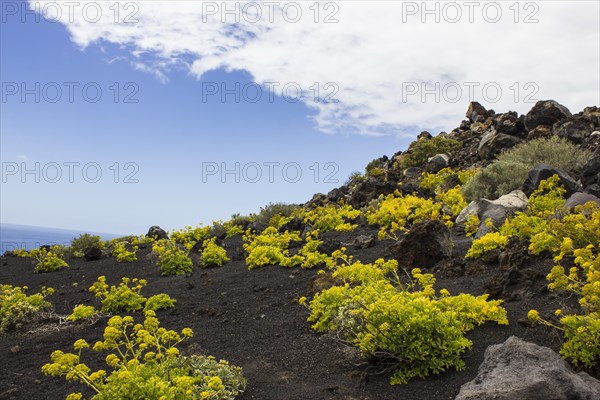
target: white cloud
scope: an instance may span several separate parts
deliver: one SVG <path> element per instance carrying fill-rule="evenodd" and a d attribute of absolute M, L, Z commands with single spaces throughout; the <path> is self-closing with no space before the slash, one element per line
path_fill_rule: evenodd
<path fill-rule="evenodd" d="M 514 110 L 524 113 L 533 106 L 525 100 L 528 93 L 539 99 L 554 98 L 574 111 L 599 103 L 600 38 L 599 3 L 583 1 L 520 2 L 517 8 L 513 2 L 478 2 L 478 6 L 470 9 L 467 2 L 427 2 L 427 10 L 439 10 L 431 14 L 424 14 L 423 2 L 345 1 L 320 3 L 319 23 L 315 22 L 314 2 L 294 3 L 288 7 L 288 20 L 293 16 L 294 4 L 302 4 L 302 17 L 294 24 L 283 18 L 284 1 L 274 10 L 264 3 L 228 3 L 229 10 L 236 6 L 251 12 L 246 17 L 238 12 L 239 23 L 233 23 L 234 14 L 224 14 L 223 2 L 177 1 L 144 1 L 135 3 L 139 9 L 124 8 L 129 2 L 122 2 L 118 22 L 115 17 L 113 2 L 95 2 L 104 6 L 99 23 L 89 23 L 90 17 L 95 17 L 94 7 L 88 8 L 87 21 L 80 6 L 71 22 L 64 11 L 61 20 L 67 26 L 73 41 L 83 47 L 107 41 L 128 49 L 133 67 L 152 73 L 163 82 L 168 82 L 170 68 L 183 66 L 199 78 L 209 71 L 219 68 L 248 71 L 256 82 L 298 83 L 307 94 L 303 102 L 317 110 L 316 124 L 323 132 L 355 132 L 364 134 L 393 133 L 413 133 L 420 128 L 450 129 L 464 113 L 469 99 L 469 85 L 474 85 L 474 99 L 499 111 Z M 335 104 L 313 101 L 314 83 L 318 84 L 321 96 L 332 92 L 323 87 L 328 81 L 340 89 L 334 96 L 341 101 Z M 133 10 L 139 22 L 124 24 L 119 22 Z M 322 19 L 333 12 L 339 23 L 323 23 Z M 257 9 L 263 13 L 259 23 L 249 23 Z M 490 23 L 498 6 L 502 13 L 498 23 Z M 57 2 L 31 0 L 41 10 L 48 4 Z M 458 9 L 463 14 L 458 23 L 450 23 Z M 494 87 L 502 89 L 502 95 L 494 102 Z M 537 19 L 538 23 L 524 23 L 527 17 Z M 423 101 L 423 89 L 433 90 Z M 481 88 L 487 84 L 489 89 L 486 95 Z M 408 89 L 417 90 L 416 94 L 406 94 Z M 471 9 L 474 22 L 468 22 Z M 272 10 L 273 22 L 268 21 Z"/>

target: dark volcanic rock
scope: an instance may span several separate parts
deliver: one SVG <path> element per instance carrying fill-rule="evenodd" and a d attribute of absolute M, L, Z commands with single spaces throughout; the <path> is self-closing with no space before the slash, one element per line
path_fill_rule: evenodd
<path fill-rule="evenodd" d="M 565 107 L 553 100 L 544 100 L 542 101 L 538 101 L 535 105 L 526 115 L 524 119 L 524 124 L 527 130 L 530 131 L 536 127 L 542 125 L 551 126 L 556 122 L 564 120 L 572 115 L 570 111 Z"/>
<path fill-rule="evenodd" d="M 504 150 L 512 147 L 520 143 L 522 140 L 514 136 L 508 135 L 503 133 L 499 133 L 494 130 L 490 130 L 482 137 L 478 149 L 478 153 L 481 159 L 487 160 L 491 159 Z"/>
<path fill-rule="evenodd" d="M 167 232 L 158 226 L 151 226 L 148 231 L 146 235 L 147 237 L 151 237 L 157 240 L 166 239 L 168 239 L 168 235 Z"/>
<path fill-rule="evenodd" d="M 390 256 L 397 260 L 402 267 L 407 268 L 412 267 L 425 268 L 432 267 L 438 262 L 451 257 L 452 253 L 453 244 L 450 231 L 444 223 L 438 220 L 428 220 L 414 224 L 407 235 L 388 249 Z"/>
<path fill-rule="evenodd" d="M 600 398 L 600 382 L 583 372 L 577 373 L 556 353 L 551 349 L 521 340 L 515 336 L 511 336 L 505 343 L 490 346 L 486 349 L 484 361 L 479 368 L 478 375 L 474 380 L 463 385 L 455 400 L 514 400 L 518 399 L 537 400 L 594 400 Z"/>
<path fill-rule="evenodd" d="M 427 140 L 432 138 L 433 137 L 430 133 L 426 131 L 422 131 L 417 137 L 418 140 L 424 139 Z"/>
<path fill-rule="evenodd" d="M 558 136 L 562 138 L 566 139 L 575 143 L 581 143 L 586 137 L 590 136 L 593 130 L 593 125 L 586 121 L 582 119 L 575 119 L 562 122 L 558 122 L 554 124 L 553 129 L 553 133 Z"/>
<path fill-rule="evenodd" d="M 84 253 L 84 257 L 86 261 L 92 261 L 101 259 L 103 255 L 102 249 L 98 247 L 93 247 L 86 249 Z"/>
<path fill-rule="evenodd" d="M 592 158 L 582 169 L 581 175 L 581 179 L 582 183 L 586 189 L 590 187 L 595 184 L 600 186 L 600 149 L 594 153 Z"/>
<path fill-rule="evenodd" d="M 357 184 L 356 188 L 351 195 L 349 202 L 353 207 L 358 208 L 363 207 L 372 200 L 377 198 L 382 194 L 386 195 L 394 192 L 398 187 L 397 182 L 389 181 L 382 181 L 374 179 L 368 179 Z"/>
<path fill-rule="evenodd" d="M 506 112 L 508 113 L 499 114 L 495 116 L 493 120 L 496 131 L 500 134 L 504 134 L 513 136 L 524 137 L 526 136 L 524 125 L 524 116 L 519 117 L 516 112 Z"/>
<path fill-rule="evenodd" d="M 466 113 L 466 117 L 472 122 L 478 122 L 478 120 L 485 120 L 488 116 L 488 112 L 480 103 L 476 102 L 471 102 Z M 480 117 L 482 118 L 477 118 Z"/>
<path fill-rule="evenodd" d="M 523 184 L 523 192 L 529 196 L 538 188 L 540 182 L 549 178 L 555 175 L 558 175 L 560 179 L 560 183 L 566 190 L 565 196 L 569 196 L 578 191 L 580 191 L 581 187 L 570 175 L 563 171 L 555 168 L 547 164 L 540 164 L 529 170 L 528 176 Z"/>

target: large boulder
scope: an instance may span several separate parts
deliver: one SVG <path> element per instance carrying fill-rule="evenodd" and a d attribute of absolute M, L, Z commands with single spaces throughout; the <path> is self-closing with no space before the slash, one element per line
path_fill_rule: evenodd
<path fill-rule="evenodd" d="M 466 113 L 466 117 L 472 122 L 476 122 L 483 121 L 488 117 L 488 112 L 480 103 L 476 102 L 471 102 L 468 107 L 468 109 Z"/>
<path fill-rule="evenodd" d="M 484 135 L 481 139 L 477 150 L 478 154 L 481 159 L 487 160 L 491 159 L 503 150 L 513 147 L 521 142 L 521 139 L 517 138 L 517 137 L 502 133 L 498 133 L 494 128 L 486 133 Z"/>
<path fill-rule="evenodd" d="M 436 173 L 445 168 L 448 166 L 450 158 L 448 154 L 437 154 L 429 159 L 428 162 L 428 167 L 430 172 L 432 173 Z"/>
<path fill-rule="evenodd" d="M 564 210 L 571 210 L 578 206 L 583 205 L 589 202 L 595 202 L 600 208 L 600 198 L 594 195 L 586 193 L 580 192 L 576 192 L 567 199 L 564 204 L 563 207 Z"/>
<path fill-rule="evenodd" d="M 495 116 L 493 120 L 496 131 L 501 134 L 524 137 L 526 135 L 523 122 L 524 116 L 519 117 L 516 112 L 506 112 L 508 113 L 499 114 Z"/>
<path fill-rule="evenodd" d="M 594 155 L 586 164 L 582 169 L 581 176 L 582 183 L 586 189 L 586 191 L 595 195 L 600 195 L 596 192 L 600 192 L 600 150 L 597 150 Z"/>
<path fill-rule="evenodd" d="M 476 237 L 481 237 L 492 229 L 486 225 L 486 220 L 491 220 L 493 227 L 500 227 L 505 221 L 505 220 L 519 211 L 524 211 L 528 205 L 528 198 L 521 190 L 515 190 L 495 200 L 482 199 L 471 202 L 468 206 L 463 209 L 456 219 L 456 223 L 459 224 L 466 222 L 469 216 L 475 215 L 479 218 L 480 223 Z"/>
<path fill-rule="evenodd" d="M 486 348 L 484 361 L 479 368 L 478 374 L 475 379 L 463 385 L 455 400 L 555 400 L 595 400 L 600 398 L 600 381 L 583 372 L 576 373 L 569 366 L 557 353 L 548 348 L 524 341 L 513 335 L 502 344 L 493 345 Z"/>
<path fill-rule="evenodd" d="M 541 181 L 545 180 L 555 175 L 559 175 L 560 183 L 566 190 L 565 196 L 569 196 L 576 192 L 581 190 L 581 185 L 577 182 L 566 172 L 546 164 L 539 164 L 531 169 L 522 187 L 523 192 L 529 196 L 537 189 Z"/>
<path fill-rule="evenodd" d="M 544 100 L 542 101 L 538 101 L 535 105 L 526 115 L 524 119 L 524 125 L 528 132 L 540 125 L 552 126 L 557 122 L 572 116 L 571 112 L 564 106 L 553 100 Z"/>
<path fill-rule="evenodd" d="M 169 238 L 167 232 L 158 226 L 151 226 L 148 231 L 147 235 L 145 236 L 150 237 L 156 239 L 156 240 L 167 239 Z"/>
<path fill-rule="evenodd" d="M 388 250 L 389 255 L 398 261 L 401 266 L 405 268 L 415 267 L 422 268 L 432 267 L 440 261 L 450 258 L 452 253 L 453 244 L 450 231 L 444 223 L 438 220 L 426 220 L 414 224 L 406 236 L 391 246 Z"/>

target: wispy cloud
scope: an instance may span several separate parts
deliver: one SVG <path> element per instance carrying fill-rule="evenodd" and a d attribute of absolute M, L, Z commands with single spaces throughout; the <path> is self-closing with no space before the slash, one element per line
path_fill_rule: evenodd
<path fill-rule="evenodd" d="M 296 6 L 287 8 L 285 2 L 274 8 L 260 2 L 248 7 L 249 2 L 227 3 L 230 11 L 236 7 L 240 11 L 227 14 L 223 2 L 180 1 L 176 2 L 143 1 L 139 2 L 122 2 L 119 17 L 115 18 L 113 2 L 95 2 L 103 7 L 100 21 L 91 23 L 79 9 L 70 22 L 64 12 L 62 22 L 66 25 L 74 42 L 83 47 L 110 42 L 128 50 L 133 67 L 148 72 L 167 84 L 170 70 L 183 67 L 200 79 L 209 71 L 217 69 L 248 71 L 257 83 L 277 82 L 282 86 L 288 83 L 299 84 L 305 94 L 302 101 L 317 111 L 314 122 L 323 132 L 352 132 L 362 134 L 413 134 L 419 128 L 443 129 L 454 126 L 469 100 L 474 99 L 494 109 L 527 112 L 535 99 L 556 98 L 574 111 L 598 103 L 600 59 L 599 3 L 583 1 L 501 3 L 499 20 L 491 2 L 479 2 L 476 8 L 468 8 L 467 3 L 427 2 L 427 9 L 422 8 L 425 2 L 321 2 L 317 8 L 313 2 L 299 2 L 302 17 L 294 23 Z M 328 95 L 340 101 L 334 104 L 315 100 L 317 88 L 319 100 Z M 51 1 L 31 1 L 41 9 Z M 122 23 L 130 13 L 132 22 Z M 337 23 L 324 23 L 328 16 Z M 135 8 L 124 9 L 126 4 L 135 4 Z"/>

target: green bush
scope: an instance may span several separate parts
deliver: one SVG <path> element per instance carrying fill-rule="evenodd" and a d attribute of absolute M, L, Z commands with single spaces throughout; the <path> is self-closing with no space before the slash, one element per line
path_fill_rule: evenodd
<path fill-rule="evenodd" d="M 169 295 L 162 293 L 149 297 L 146 301 L 144 308 L 145 311 L 151 310 L 154 311 L 171 308 L 175 306 L 176 300 L 172 299 Z"/>
<path fill-rule="evenodd" d="M 0 335 L 5 333 L 11 329 L 18 329 L 25 321 L 29 320 L 37 313 L 43 310 L 51 307 L 51 304 L 44 299 L 55 291 L 51 288 L 42 287 L 41 292 L 28 296 L 26 296 L 27 286 L 19 287 L 14 287 L 10 285 L 0 285 Z"/>
<path fill-rule="evenodd" d="M 35 269 L 35 273 L 44 273 L 57 271 L 63 268 L 67 268 L 69 265 L 62 258 L 66 252 L 66 248 L 63 246 L 53 246 L 49 251 L 42 247 L 42 248 L 35 249 L 29 252 L 29 256 L 35 258 L 37 262 Z"/>
<path fill-rule="evenodd" d="M 119 242 L 114 245 L 113 249 L 112 254 L 117 260 L 117 261 L 122 263 L 127 262 L 133 262 L 137 260 L 137 256 L 136 254 L 138 247 L 136 246 L 132 246 L 128 242 Z M 131 247 L 131 252 L 127 247 Z"/>
<path fill-rule="evenodd" d="M 80 258 L 84 256 L 86 251 L 93 248 L 97 248 L 102 249 L 105 247 L 105 243 L 102 241 L 100 236 L 84 233 L 79 236 L 71 241 L 71 245 L 70 250 L 73 257 Z"/>
<path fill-rule="evenodd" d="M 459 149 L 463 146 L 461 142 L 453 139 L 437 136 L 430 139 L 421 139 L 411 143 L 407 152 L 402 155 L 402 168 L 419 167 L 431 157 L 437 154 L 444 153 L 448 153 Z"/>
<path fill-rule="evenodd" d="M 523 143 L 499 155 L 495 161 L 475 174 L 473 178 L 463 187 L 463 195 L 469 201 L 477 200 L 481 198 L 495 199 L 509 192 L 520 188 L 526 179 L 529 170 L 539 164 L 548 164 L 568 172 L 576 171 L 592 158 L 592 152 L 580 149 L 570 142 L 555 136 L 549 139 L 538 139 Z"/>
<path fill-rule="evenodd" d="M 42 372 L 46 375 L 61 377 L 88 386 L 94 393 L 92 400 L 136 399 L 195 400 L 231 400 L 244 391 L 246 384 L 241 368 L 234 366 L 223 360 L 217 362 L 214 357 L 197 355 L 187 357 L 180 354 L 178 345 L 193 336 L 193 331 L 186 327 L 180 333 L 161 327 L 154 311 L 148 310 L 145 314 L 145 320 L 137 325 L 131 316 L 115 316 L 110 319 L 104 331 L 103 341 L 99 341 L 92 347 L 83 339 L 78 339 L 73 345 L 75 353 L 66 353 L 58 349 L 51 353 L 51 362 L 42 366 Z M 97 352 L 107 352 L 105 359 L 108 369 L 94 371 L 81 360 L 82 352 L 91 348 Z M 77 392 L 68 395 L 66 400 L 81 400 L 84 394 Z"/>
<path fill-rule="evenodd" d="M 202 267 L 206 267 L 215 266 L 221 267 L 225 261 L 230 261 L 224 248 L 216 244 L 216 238 L 212 238 L 203 242 L 203 249 L 201 255 Z"/>
<path fill-rule="evenodd" d="M 66 318 L 67 322 L 68 321 L 74 322 L 86 319 L 90 319 L 99 314 L 93 306 L 87 306 L 80 304 L 73 308 L 73 313 Z"/>
<path fill-rule="evenodd" d="M 487 321 L 494 321 L 500 324 L 508 324 L 506 312 L 500 305 L 502 300 L 487 300 L 487 295 L 475 296 L 464 294 L 453 296 L 444 288 L 438 292 L 434 289 L 435 279 L 432 274 L 424 274 L 418 269 L 412 270 L 412 280 L 406 283 L 401 281 L 397 261 L 380 259 L 371 264 L 355 262 L 341 252 L 335 252 L 332 257 L 342 258 L 343 264 L 336 269 L 331 277 L 341 281 L 341 285 L 331 287 L 317 294 L 309 304 L 311 312 L 308 320 L 314 323 L 312 328 L 320 332 L 336 332 L 337 336 L 358 348 L 363 357 L 371 360 L 384 362 L 387 367 L 396 369 L 391 378 L 391 384 L 401 384 L 415 378 L 423 378 L 432 373 L 437 374 L 452 367 L 461 370 L 465 365 L 460 356 L 473 345 L 464 334 Z M 301 298 L 300 303 L 306 302 L 306 298 Z"/>
<path fill-rule="evenodd" d="M 171 240 L 165 239 L 153 243 L 153 251 L 158 254 L 158 264 L 160 268 L 162 276 L 173 275 L 181 275 L 192 271 L 193 267 L 193 264 L 186 251 L 180 248 L 178 244 Z"/>
<path fill-rule="evenodd" d="M 292 217 L 295 212 L 301 207 L 295 204 L 289 204 L 278 202 L 276 203 L 270 203 L 266 206 L 261 208 L 260 212 L 257 214 L 253 214 L 252 217 L 257 224 L 265 226 L 269 226 L 272 218 L 278 215 L 282 217 L 288 218 Z"/>

